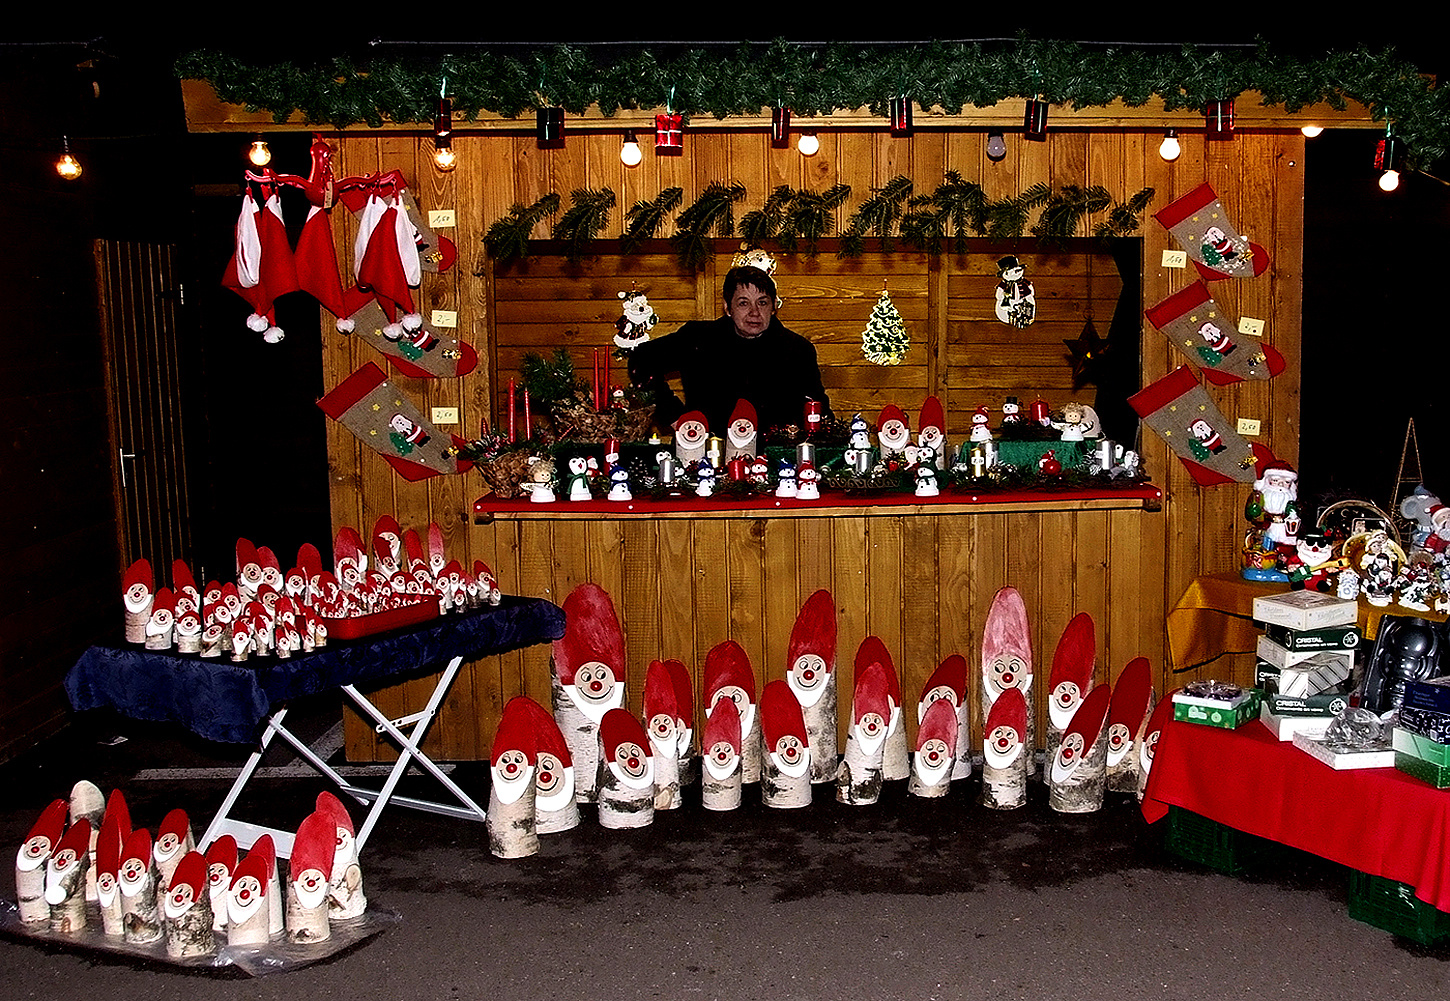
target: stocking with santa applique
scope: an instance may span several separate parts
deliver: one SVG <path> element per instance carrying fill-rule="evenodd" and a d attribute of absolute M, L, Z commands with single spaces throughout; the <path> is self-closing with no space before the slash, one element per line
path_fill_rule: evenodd
<path fill-rule="evenodd" d="M 461 473 L 471 468 L 471 461 L 457 459 L 457 450 L 462 441 L 440 431 L 425 419 L 420 409 L 400 391 L 375 364 L 367 363 L 319 401 L 318 405 L 328 416 L 341 423 L 386 460 L 406 479 L 414 481 L 435 475 Z"/>
<path fill-rule="evenodd" d="M 1226 385 L 1245 380 L 1266 380 L 1282 372 L 1285 366 L 1283 356 L 1271 346 L 1255 339 L 1237 334 L 1235 322 L 1215 300 L 1203 282 L 1196 282 L 1145 311 L 1147 317 L 1188 359 L 1192 365 L 1202 370 L 1205 378 L 1214 385 Z"/>
<path fill-rule="evenodd" d="M 1206 280 L 1255 277 L 1263 273 L 1269 265 L 1267 250 L 1242 236 L 1230 222 L 1225 208 L 1211 185 L 1204 183 L 1155 214 L 1155 218 L 1168 229 L 1193 262 L 1199 273 Z"/>
<path fill-rule="evenodd" d="M 1129 398 L 1129 403 L 1150 428 L 1161 435 L 1201 487 L 1231 482 L 1251 483 L 1255 478 L 1255 463 L 1271 455 L 1264 446 L 1248 442 L 1238 434 L 1208 396 L 1190 368 L 1183 366 Z"/>

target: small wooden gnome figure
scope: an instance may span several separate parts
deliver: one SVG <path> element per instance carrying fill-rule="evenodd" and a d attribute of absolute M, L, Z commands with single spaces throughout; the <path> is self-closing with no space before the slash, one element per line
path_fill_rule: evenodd
<path fill-rule="evenodd" d="M 335 838 L 334 855 L 329 878 L 329 920 L 334 921 L 345 921 L 363 917 L 367 904 L 355 838 L 355 829 L 351 818 L 341 801 L 332 793 L 324 791 L 316 799 L 316 810 L 329 817 L 333 824 Z"/>
<path fill-rule="evenodd" d="M 228 833 L 216 839 L 207 849 L 206 858 L 208 869 L 208 879 L 209 897 L 213 915 L 213 929 L 218 932 L 225 931 L 227 924 L 227 897 L 238 862 L 239 852 L 235 838 Z M 329 841 L 328 849 L 330 854 L 331 845 Z"/>
<path fill-rule="evenodd" d="M 809 806 L 812 798 L 809 738 L 800 705 L 787 683 L 780 679 L 767 684 L 761 693 L 760 708 L 763 742 L 761 782 L 762 802 L 766 807 L 788 809 Z"/>
<path fill-rule="evenodd" d="M 885 461 L 894 457 L 904 456 L 906 448 L 910 441 L 910 432 L 905 415 L 896 404 L 889 404 L 880 411 L 879 420 L 878 441 L 881 459 Z"/>
<path fill-rule="evenodd" d="M 600 724 L 600 746 L 598 788 L 599 819 L 601 826 L 610 829 L 632 829 L 650 825 L 654 818 L 654 776 L 653 759 L 649 752 L 649 741 L 639 721 L 627 709 L 615 708 L 606 712 Z"/>
<path fill-rule="evenodd" d="M 1093 620 L 1087 613 L 1079 613 L 1068 623 L 1055 650 L 1049 679 L 1048 722 L 1045 743 L 1046 754 L 1045 761 L 1050 764 L 1054 759 L 1063 734 L 1080 704 L 1092 688 L 1095 663 L 1095 632 Z"/>
<path fill-rule="evenodd" d="M 289 865 L 289 878 L 286 886 L 285 921 L 287 940 L 295 944 L 310 944 L 330 939 L 328 911 L 329 875 L 335 850 L 335 832 L 331 818 L 315 810 L 303 820 L 295 834 Z"/>
<path fill-rule="evenodd" d="M 236 867 L 227 896 L 227 941 L 229 946 L 267 945 L 270 940 L 270 906 L 268 902 L 269 859 L 255 847 Z M 270 847 L 270 838 L 265 837 Z"/>
<path fill-rule="evenodd" d="M 939 470 L 946 470 L 949 444 L 945 434 L 946 427 L 943 408 L 940 399 L 935 396 L 930 396 L 923 402 L 919 415 L 917 441 L 919 447 L 933 449 L 935 467 Z"/>
<path fill-rule="evenodd" d="M 923 687 L 917 707 L 918 726 L 924 721 L 926 713 L 934 702 L 944 700 L 950 703 L 957 727 L 956 736 L 952 742 L 955 757 L 950 778 L 954 780 L 969 777 L 971 773 L 971 756 L 968 744 L 968 730 L 970 715 L 966 700 L 966 681 L 967 667 L 965 658 L 959 654 L 951 654 L 941 662 Z M 918 746 L 922 740 L 918 734 Z"/>
<path fill-rule="evenodd" d="M 123 582 L 123 602 L 125 610 L 125 640 L 130 643 L 144 643 L 146 639 L 146 627 L 149 620 L 154 594 L 154 579 L 150 563 L 145 558 L 136 560 L 127 570 Z"/>
<path fill-rule="evenodd" d="M 158 831 L 153 851 L 153 857 L 158 876 L 158 892 L 163 893 L 170 884 L 173 873 L 183 857 L 195 847 L 188 816 L 184 810 L 176 808 L 166 815 Z"/>
<path fill-rule="evenodd" d="M 649 740 L 654 769 L 655 810 L 678 809 L 682 804 L 679 770 L 679 728 L 680 716 L 676 703 L 675 690 L 669 667 L 663 661 L 654 660 L 647 670 L 643 700 L 643 722 Z"/>
<path fill-rule="evenodd" d="M 916 748 L 912 771 L 908 784 L 908 794 L 929 798 L 945 797 L 950 785 L 952 769 L 957 757 L 957 709 L 948 699 L 942 698 L 931 703 L 923 716 L 918 729 Z"/>
<path fill-rule="evenodd" d="M 174 592 L 169 588 L 163 587 L 156 594 L 151 606 L 150 616 L 146 624 L 144 645 L 147 650 L 161 651 L 168 650 L 174 645 L 175 601 Z"/>
<path fill-rule="evenodd" d="M 84 818 L 90 825 L 90 842 L 88 846 L 89 865 L 87 871 L 86 900 L 96 901 L 96 846 L 106 810 L 106 800 L 98 786 L 88 780 L 79 780 L 72 788 L 69 800 L 69 818 L 71 825 Z"/>
<path fill-rule="evenodd" d="M 91 838 L 91 826 L 87 820 L 81 819 L 69 828 L 46 863 L 44 897 L 49 909 L 49 931 L 69 934 L 83 931 L 86 926 L 86 874 L 90 867 L 89 847 Z"/>
<path fill-rule="evenodd" d="M 575 774 L 570 749 L 552 714 L 531 699 L 522 696 L 510 702 L 520 701 L 519 711 L 527 714 L 531 720 L 536 749 L 535 788 L 535 828 L 539 835 L 557 833 L 577 827 L 580 821 L 575 795 Z"/>
<path fill-rule="evenodd" d="M 1048 768 L 1049 806 L 1055 811 L 1065 813 L 1089 813 L 1102 809 L 1106 787 L 1106 744 L 1105 723 L 1111 697 L 1111 687 L 1102 685 L 1094 688 L 1082 699 L 1062 735 L 1061 740 Z"/>
<path fill-rule="evenodd" d="M 271 588 L 275 592 L 280 594 L 284 586 L 284 582 L 279 559 L 270 547 L 263 546 L 257 548 L 257 557 L 261 572 L 261 584 Z M 260 585 L 257 592 L 261 593 Z"/>
<path fill-rule="evenodd" d="M 1000 589 L 994 597 L 983 631 L 981 671 L 982 675 L 981 702 L 982 720 L 988 719 L 996 700 L 1007 690 L 1019 690 L 1027 709 L 1023 730 L 1017 730 L 1017 738 L 1030 750 L 1022 764 L 1029 776 L 1034 770 L 1030 749 L 1034 747 L 1035 729 L 1032 710 L 1033 663 L 1030 628 L 1028 624 L 1025 604 L 1016 588 L 1008 586 Z"/>
<path fill-rule="evenodd" d="M 693 682 L 688 670 L 682 662 L 676 659 L 671 659 L 664 662 L 669 674 L 674 691 L 677 716 L 677 739 L 678 773 L 682 788 L 693 783 L 697 777 L 695 769 L 694 747 L 695 704 Z"/>
<path fill-rule="evenodd" d="M 1013 687 L 1001 692 L 986 716 L 983 746 L 984 758 L 981 804 L 989 808 L 1002 810 L 1019 808 L 1026 804 L 1029 750 L 1025 744 L 1025 736 L 1029 731 L 1029 711 L 1021 689 Z"/>
<path fill-rule="evenodd" d="M 839 802 L 855 805 L 873 805 L 879 798 L 882 782 L 882 753 L 891 712 L 888 681 L 885 668 L 879 661 L 869 661 L 863 664 L 858 654 L 852 705 L 852 723 L 849 731 L 844 755 L 838 770 L 836 795 Z"/>
<path fill-rule="evenodd" d="M 553 712 L 560 729 L 568 743 L 575 767 L 576 797 L 582 803 L 595 802 L 598 761 L 598 728 L 605 713 L 624 704 L 625 657 L 623 636 L 610 596 L 596 584 L 584 583 L 575 588 L 563 602 L 566 619 L 565 636 L 554 642 L 551 664 Z"/>
<path fill-rule="evenodd" d="M 727 811 L 739 808 L 742 795 L 741 766 L 741 736 L 740 715 L 733 700 L 723 699 L 707 716 L 702 739 L 702 799 L 704 808 L 713 811 Z"/>
<path fill-rule="evenodd" d="M 158 889 L 155 869 L 152 857 L 152 840 L 148 830 L 142 828 L 132 831 L 122 850 L 119 881 L 123 908 L 123 939 L 130 944 L 144 944 L 158 941 L 163 933 L 158 903 Z"/>
<path fill-rule="evenodd" d="M 251 541 L 244 538 L 238 538 L 235 548 L 236 564 L 236 584 L 244 599 L 255 598 L 262 583 L 262 568 L 259 560 L 257 548 Z M 342 558 L 336 545 L 334 551 L 338 559 Z M 339 532 L 339 544 L 342 540 L 342 533 Z M 355 530 L 347 529 L 355 536 Z"/>
<path fill-rule="evenodd" d="M 96 887 L 103 934 L 119 938 L 124 934 L 124 913 L 119 884 L 120 865 L 125 842 L 132 832 L 128 807 L 120 790 L 114 790 L 108 802 L 96 840 Z"/>
<path fill-rule="evenodd" d="M 334 544 L 334 575 L 337 582 L 344 591 L 350 591 L 356 588 L 362 580 L 367 568 L 367 558 L 361 538 L 356 529 L 350 526 L 343 526 L 337 533 Z M 240 576 L 237 583 L 245 591 Z M 257 569 L 258 583 L 260 583 L 260 568 Z M 241 544 L 239 540 L 239 553 Z"/>
<path fill-rule="evenodd" d="M 1119 676 L 1113 692 L 1108 715 L 1107 744 L 1107 787 L 1110 792 L 1137 793 L 1140 777 L 1139 757 L 1135 752 L 1135 741 L 1151 713 L 1154 705 L 1150 662 L 1145 658 L 1139 657 L 1130 662 Z"/>
<path fill-rule="evenodd" d="M 675 451 L 678 465 L 682 469 L 705 458 L 708 435 L 707 421 L 701 411 L 690 411 L 683 414 L 675 423 Z"/>
<path fill-rule="evenodd" d="M 741 734 L 741 781 L 746 784 L 759 782 L 761 755 L 761 730 L 758 716 L 754 674 L 748 656 L 739 644 L 727 639 L 713 648 L 707 654 L 704 669 L 703 698 L 707 717 L 713 713 L 715 706 L 723 700 L 732 700 L 740 716 Z"/>
<path fill-rule="evenodd" d="M 834 600 L 829 590 L 821 589 L 812 594 L 802 606 L 791 632 L 787 655 L 788 662 L 785 680 L 800 705 L 808 736 L 812 782 L 834 782 L 838 759 L 837 732 L 837 689 L 836 660 L 838 632 Z"/>
<path fill-rule="evenodd" d="M 897 781 L 907 779 L 910 774 L 910 759 L 902 709 L 902 696 L 898 676 L 893 659 L 883 643 L 877 636 L 867 636 L 858 650 L 855 664 L 858 675 L 867 663 L 879 663 L 885 671 L 890 712 L 887 718 L 887 730 L 882 750 L 882 777 L 884 781 Z"/>
<path fill-rule="evenodd" d="M 27 925 L 49 921 L 49 906 L 45 900 L 45 880 L 47 863 L 56 850 L 64 834 L 68 805 L 64 799 L 55 799 L 39 816 L 17 855 L 15 872 L 19 920 Z"/>
<path fill-rule="evenodd" d="M 753 405 L 746 399 L 739 399 L 732 413 L 727 430 L 724 457 L 726 461 L 736 457 L 752 457 L 757 453 L 758 426 L 757 414 Z"/>
<path fill-rule="evenodd" d="M 435 522 L 430 522 L 427 528 L 427 566 L 435 582 L 441 577 L 449 561 L 446 548 L 446 542 L 441 527 Z"/>
<path fill-rule="evenodd" d="M 200 611 L 200 593 L 195 583 L 194 576 L 188 564 L 183 559 L 175 559 L 172 568 L 172 587 L 175 599 L 178 618 L 187 609 Z"/>
<path fill-rule="evenodd" d="M 279 936 L 285 931 L 284 908 L 284 899 L 274 841 L 270 835 L 262 835 L 253 845 L 249 853 L 248 858 L 260 855 L 264 860 L 266 872 L 266 896 L 267 928 L 269 936 Z"/>
<path fill-rule="evenodd" d="M 496 857 L 505 859 L 526 857 L 537 853 L 539 849 L 535 810 L 537 752 L 534 720 L 526 707 L 517 703 L 525 697 L 516 697 L 506 705 L 496 732 L 491 751 L 490 778 L 490 796 L 486 825 L 490 852 Z"/>
<path fill-rule="evenodd" d="M 1141 802 L 1144 797 L 1157 747 L 1162 731 L 1173 718 L 1172 705 L 1172 691 L 1161 700 L 1147 719 L 1137 740 L 1137 756 L 1139 761 L 1140 775 L 1137 799 Z"/>
<path fill-rule="evenodd" d="M 191 851 L 179 862 L 162 903 L 167 955 L 175 959 L 190 958 L 208 955 L 216 951 L 213 915 L 211 910 L 206 861 L 201 852 Z"/>

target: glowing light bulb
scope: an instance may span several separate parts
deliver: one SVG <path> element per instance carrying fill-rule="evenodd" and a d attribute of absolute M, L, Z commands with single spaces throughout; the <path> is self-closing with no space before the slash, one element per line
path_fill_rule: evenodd
<path fill-rule="evenodd" d="M 268 165 L 272 157 L 268 144 L 261 138 L 252 143 L 248 153 L 248 159 L 254 165 L 260 167 Z"/>
<path fill-rule="evenodd" d="M 447 172 L 452 170 L 456 167 L 457 160 L 455 152 L 449 146 L 444 146 L 436 149 L 434 155 L 435 165 L 439 171 Z"/>
<path fill-rule="evenodd" d="M 629 130 L 625 134 L 620 156 L 621 162 L 628 167 L 638 166 L 642 160 L 642 153 L 634 130 Z"/>
<path fill-rule="evenodd" d="M 814 156 L 819 150 L 819 138 L 813 133 L 802 133 L 798 139 L 797 147 L 800 154 L 804 156 Z"/>
<path fill-rule="evenodd" d="M 67 180 L 74 180 L 81 176 L 83 169 L 80 163 L 68 152 L 64 152 L 55 163 L 55 168 L 59 176 Z"/>
<path fill-rule="evenodd" d="M 1301 134 L 1307 138 L 1315 138 L 1323 132 L 1323 127 L 1316 124 L 1306 124 L 1301 129 Z"/>
<path fill-rule="evenodd" d="M 1181 147 L 1175 130 L 1168 130 L 1159 148 L 1160 157 L 1165 161 L 1170 162 L 1174 161 L 1181 155 Z"/>
<path fill-rule="evenodd" d="M 1379 180 L 1378 185 L 1380 189 L 1386 192 L 1392 192 L 1398 188 L 1400 181 L 1399 172 L 1391 169 L 1384 171 Z"/>

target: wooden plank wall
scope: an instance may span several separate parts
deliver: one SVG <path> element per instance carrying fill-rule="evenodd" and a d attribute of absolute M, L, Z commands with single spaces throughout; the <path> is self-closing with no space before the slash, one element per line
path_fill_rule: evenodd
<path fill-rule="evenodd" d="M 1192 137 L 1174 164 L 1157 157 L 1158 132 L 1057 130 L 1042 144 L 1010 142 L 1007 159 L 994 165 L 985 157 L 985 133 L 926 130 L 907 140 L 861 131 L 821 134 L 821 153 L 810 159 L 770 148 L 766 133 L 690 130 L 683 158 L 646 157 L 637 169 L 620 165 L 617 134 L 571 135 L 564 150 L 540 151 L 530 135 L 457 136 L 460 167 L 450 175 L 436 172 L 426 140 L 397 136 L 339 137 L 339 169 L 347 174 L 397 167 L 411 178 L 423 208 L 455 208 L 460 263 L 446 276 L 425 276 L 421 306 L 458 311 L 460 331 L 488 360 L 493 278 L 480 242 L 484 229 L 516 203 L 580 187 L 613 186 L 623 207 L 677 184 L 689 205 L 710 181 L 735 179 L 747 187 L 747 210 L 778 184 L 822 190 L 839 181 L 853 186 L 842 219 L 877 187 L 901 173 L 929 191 L 950 167 L 981 184 L 992 198 L 1015 194 L 1035 183 L 1101 185 L 1120 198 L 1149 185 L 1157 192 L 1145 216 L 1143 295 L 1148 306 L 1193 282 L 1191 271 L 1160 268 L 1161 252 L 1177 245 L 1150 215 L 1206 180 L 1214 184 L 1237 228 L 1267 249 L 1273 265 L 1259 279 L 1216 283 L 1214 295 L 1229 311 L 1266 320 L 1266 338 L 1286 356 L 1289 370 L 1269 383 L 1208 390 L 1228 418 L 1260 419 L 1265 443 L 1291 463 L 1297 459 L 1303 220 L 1303 137 L 1297 132 L 1240 133 L 1233 142 L 1202 144 Z M 934 529 L 938 544 L 992 555 L 984 561 L 904 567 L 902 540 L 929 530 L 897 519 L 838 519 L 795 526 L 797 552 L 833 547 L 838 602 L 862 619 L 892 600 L 904 616 L 907 581 L 942 572 L 960 583 L 942 600 L 975 631 L 996 586 L 1010 582 L 1022 590 L 1037 630 L 1040 660 L 1048 660 L 1057 635 L 1075 610 L 1100 608 L 1113 627 L 1099 630 L 1100 677 L 1110 681 L 1131 657 L 1143 652 L 1154 660 L 1161 688 L 1183 682 L 1163 660 L 1162 618 L 1195 575 L 1234 567 L 1242 529 L 1243 487 L 1198 488 L 1155 435 L 1142 442 L 1147 469 L 1166 493 L 1163 513 L 1110 512 L 1103 516 L 1024 513 L 967 517 Z M 632 660 L 655 649 L 701 649 L 751 614 L 725 583 L 760 590 L 761 614 L 784 615 L 784 593 L 752 580 L 745 567 L 757 544 L 734 533 L 733 522 L 637 524 L 565 522 L 548 533 L 468 526 L 468 505 L 483 485 L 469 476 L 405 484 L 339 426 L 330 427 L 329 448 L 334 526 L 371 524 L 378 514 L 393 510 L 404 525 L 438 520 L 459 558 L 483 558 L 497 569 L 505 590 L 560 599 L 574 583 L 593 579 L 632 604 L 658 594 L 659 615 L 630 634 Z M 537 653 L 515 654 L 471 665 L 457 684 L 429 742 L 445 758 L 486 756 L 501 703 L 517 691 L 546 699 Z M 463 431 L 471 433 L 495 407 L 488 361 L 469 377 L 431 382 L 397 380 L 420 406 L 461 406 Z M 329 388 L 371 357 L 362 345 L 331 334 L 323 346 Z M 1181 362 L 1162 336 L 1144 324 L 1141 381 L 1154 382 Z M 349 723 L 349 756 L 387 758 L 366 727 Z M 416 682 L 382 695 L 380 705 L 402 712 L 426 683 Z M 950 379 L 959 346 L 951 340 L 923 370 Z M 711 315 L 718 287 L 711 267 L 697 290 L 698 315 Z M 1240 658 L 1205 670 L 1217 676 L 1251 681 L 1251 660 Z M 867 575 L 869 561 L 897 561 L 899 586 Z M 655 573 L 702 581 L 697 588 L 652 588 Z M 333 213 L 342 248 L 350 248 L 354 225 L 345 212 Z M 896 397 L 924 397 L 919 384 L 887 387 Z M 819 572 L 806 560 L 797 594 Z M 844 573 L 839 561 L 857 561 L 859 574 Z M 1131 633 L 1137 644 L 1109 640 Z"/>

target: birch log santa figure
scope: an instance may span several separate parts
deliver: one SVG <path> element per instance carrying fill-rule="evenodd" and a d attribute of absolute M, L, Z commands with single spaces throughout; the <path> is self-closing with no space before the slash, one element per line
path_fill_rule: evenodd
<path fill-rule="evenodd" d="M 331 934 L 328 913 L 329 876 L 335 848 L 335 832 L 331 818 L 315 810 L 303 820 L 294 836 L 286 888 L 285 921 L 287 940 L 295 944 L 309 944 L 328 940 Z"/>
<path fill-rule="evenodd" d="M 123 938 L 129 944 L 145 944 L 158 941 L 163 933 L 158 903 L 157 881 L 152 852 L 152 840 L 148 830 L 142 828 L 133 830 L 123 846 L 119 881 L 123 907 Z"/>
<path fill-rule="evenodd" d="M 363 887 L 363 877 L 357 852 L 353 822 L 342 802 L 332 792 L 320 792 L 315 802 L 316 810 L 331 818 L 335 835 L 334 855 L 329 878 L 329 919 L 333 921 L 347 921 L 362 917 L 366 911 L 367 901 Z"/>
<path fill-rule="evenodd" d="M 267 858 L 255 848 L 237 865 L 227 897 L 227 941 L 229 946 L 267 945 L 270 940 L 270 924 L 268 896 L 269 866 Z"/>
<path fill-rule="evenodd" d="M 170 588 L 162 587 L 156 594 L 151 605 L 150 616 L 145 627 L 144 647 L 148 650 L 159 651 L 169 650 L 173 646 L 175 619 L 175 602 L 174 593 Z"/>
<path fill-rule="evenodd" d="M 949 790 L 953 767 L 957 759 L 958 711 L 948 698 L 939 698 L 932 702 L 923 715 L 919 725 L 912 771 L 908 784 L 908 794 L 927 798 L 937 798 L 945 796 Z"/>
<path fill-rule="evenodd" d="M 564 636 L 553 644 L 551 667 L 553 709 L 556 721 L 569 746 L 575 767 L 575 797 L 581 803 L 595 803 L 598 764 L 598 728 L 605 713 L 624 704 L 625 657 L 623 636 L 610 596 L 596 584 L 584 583 L 575 588 L 564 600 L 566 627 Z"/>
<path fill-rule="evenodd" d="M 1107 744 L 1105 724 L 1111 698 L 1111 688 L 1105 684 L 1093 688 L 1080 702 L 1062 735 L 1057 750 L 1048 767 L 1049 789 L 1048 803 L 1051 809 L 1064 813 L 1089 813 L 1102 809 L 1106 787 L 1106 762 Z"/>
<path fill-rule="evenodd" d="M 81 819 L 69 828 L 46 863 L 45 874 L 45 901 L 49 908 L 49 931 L 68 934 L 84 931 L 87 921 L 85 890 L 86 886 L 86 874 L 90 867 L 90 854 L 91 826 L 87 820 Z"/>
<path fill-rule="evenodd" d="M 693 682 L 688 670 L 682 662 L 676 659 L 669 659 L 664 662 L 669 674 L 674 691 L 677 714 L 677 737 L 678 771 L 681 788 L 692 785 L 698 777 L 695 770 L 694 751 L 695 704 Z"/>
<path fill-rule="evenodd" d="M 15 869 L 18 915 L 22 923 L 33 924 L 49 921 L 49 906 L 45 900 L 45 876 L 47 863 L 56 850 L 64 834 L 68 805 L 64 799 L 55 799 L 40 815 L 18 852 Z"/>
<path fill-rule="evenodd" d="M 1019 808 L 1025 805 L 1030 752 L 1025 742 L 1030 720 L 1027 703 L 1020 688 L 1010 687 L 1001 692 L 985 718 L 983 747 L 984 757 L 981 803 L 988 808 L 1002 810 Z"/>
<path fill-rule="evenodd" d="M 889 684 L 884 666 L 879 661 L 868 661 L 863 665 L 858 652 L 852 703 L 852 723 L 848 733 L 845 751 L 838 769 L 836 797 L 839 802 L 852 805 L 870 805 L 878 801 L 882 784 L 882 755 L 890 714 Z"/>
<path fill-rule="evenodd" d="M 175 959 L 190 958 L 208 955 L 216 951 L 216 947 L 205 857 L 194 849 L 186 854 L 175 869 L 171 883 L 162 903 L 167 955 Z"/>
<path fill-rule="evenodd" d="M 212 910 L 214 931 L 220 932 L 225 930 L 227 922 L 227 896 L 239 858 L 238 846 L 233 835 L 225 834 L 216 839 L 206 850 L 210 902 Z"/>
<path fill-rule="evenodd" d="M 1063 735 L 1079 706 L 1092 689 L 1096 647 L 1094 623 L 1088 613 L 1078 613 L 1067 625 L 1055 650 L 1048 682 L 1048 723 L 1045 739 L 1045 760 L 1050 770 Z"/>
<path fill-rule="evenodd" d="M 526 712 L 531 718 L 536 749 L 535 788 L 535 828 L 538 835 L 557 833 L 579 826 L 580 818 L 575 796 L 575 773 L 569 748 L 553 716 L 534 700 L 520 695 L 520 711 Z"/>
<path fill-rule="evenodd" d="M 679 731 L 680 715 L 675 699 L 675 689 L 668 666 L 663 661 L 653 660 L 647 670 L 643 700 L 643 722 L 648 737 L 654 768 L 655 810 L 678 809 L 682 804 L 679 765 Z"/>
<path fill-rule="evenodd" d="M 901 689 L 897 672 L 892 657 L 882 641 L 876 636 L 867 636 L 857 652 L 856 667 L 859 672 L 864 664 L 872 662 L 878 663 L 884 668 L 889 704 L 889 714 L 887 718 L 887 730 L 882 748 L 882 777 L 884 781 L 897 781 L 907 779 L 911 772 L 907 736 L 904 721 Z"/>
<path fill-rule="evenodd" d="M 96 846 L 106 809 L 106 799 L 98 786 L 88 780 L 80 780 L 73 786 L 69 799 L 69 818 L 71 825 L 84 818 L 90 825 L 90 843 L 88 847 L 89 865 L 87 869 L 86 900 L 96 901 Z"/>
<path fill-rule="evenodd" d="M 649 741 L 639 721 L 628 710 L 617 708 L 604 713 L 599 730 L 598 804 L 600 825 L 609 829 L 632 829 L 650 825 L 654 818 L 654 778 L 653 759 L 649 752 Z"/>
<path fill-rule="evenodd" d="M 1017 739 L 1029 750 L 1020 764 L 1028 777 L 1035 771 L 1031 750 L 1035 745 L 1035 727 L 1032 709 L 1033 701 L 1033 659 L 1030 630 L 1024 601 L 1015 587 L 1007 586 L 1000 589 L 994 596 L 984 628 L 982 647 L 982 674 L 981 701 L 982 719 L 987 721 L 999 697 L 1008 690 L 1018 690 L 1026 707 L 1025 728 L 1015 730 Z M 990 734 L 995 727 L 986 725 L 985 732 Z"/>
<path fill-rule="evenodd" d="M 838 702 L 836 664 L 837 642 L 837 620 L 833 597 L 828 590 L 822 589 L 813 593 L 802 606 L 792 629 L 788 649 L 788 668 L 785 680 L 800 705 L 809 741 L 811 781 L 817 783 L 834 781 L 838 762 L 837 728 Z"/>
<path fill-rule="evenodd" d="M 1168 692 L 1145 721 L 1142 731 L 1136 742 L 1136 752 L 1139 762 L 1139 785 L 1137 791 L 1137 799 L 1141 802 L 1144 797 L 1159 740 L 1163 729 L 1173 719 L 1172 698 L 1173 692 Z"/>
<path fill-rule="evenodd" d="M 918 725 L 922 724 L 929 709 L 936 701 L 947 701 L 950 705 L 956 727 L 956 734 L 951 742 L 954 757 L 950 780 L 970 777 L 971 771 L 971 756 L 968 737 L 970 717 L 966 696 L 967 667 L 965 658 L 959 654 L 951 654 L 941 662 L 923 687 L 917 707 Z M 917 750 L 919 754 L 922 740 L 918 732 Z"/>
<path fill-rule="evenodd" d="M 746 784 L 759 782 L 761 757 L 761 734 L 756 699 L 755 678 L 748 656 L 739 644 L 731 640 L 726 640 L 712 648 L 707 655 L 704 667 L 704 700 L 707 716 L 713 713 L 716 706 L 723 700 L 732 700 L 740 716 L 741 736 L 739 751 L 741 758 L 741 781 Z"/>
<path fill-rule="evenodd" d="M 739 712 L 733 700 L 723 699 L 707 716 L 702 739 L 702 802 L 705 809 L 713 811 L 727 811 L 739 808 L 742 796 L 741 763 L 741 724 Z"/>
<path fill-rule="evenodd" d="M 107 805 L 96 840 L 96 887 L 103 934 L 114 937 L 122 937 L 124 929 L 124 912 L 119 886 L 119 876 L 121 857 L 125 842 L 131 833 L 129 810 L 120 789 L 113 791 Z"/>
<path fill-rule="evenodd" d="M 123 582 L 123 602 L 125 610 L 125 626 L 124 635 L 127 642 L 140 644 L 146 641 L 146 629 L 154 596 L 154 578 L 150 562 L 143 558 L 133 562 L 127 570 Z"/>
<path fill-rule="evenodd" d="M 766 807 L 788 809 L 809 806 L 812 798 L 810 750 L 805 721 L 796 697 L 785 681 L 777 680 L 767 684 L 762 692 L 760 703 L 764 755 L 762 761 L 761 781 L 762 801 Z"/>
<path fill-rule="evenodd" d="M 1140 758 L 1135 752 L 1135 742 L 1154 707 L 1151 666 L 1147 658 L 1139 657 L 1129 663 L 1120 675 L 1114 688 L 1108 712 L 1107 747 L 1107 789 L 1111 792 L 1136 793 L 1139 784 Z"/>
<path fill-rule="evenodd" d="M 266 896 L 267 928 L 269 936 L 280 936 L 285 930 L 283 889 L 281 883 L 275 843 L 270 834 L 261 836 L 253 845 L 247 857 L 260 856 L 264 859 L 266 874 Z"/>
<path fill-rule="evenodd" d="M 527 708 L 518 704 L 523 696 L 511 700 L 505 707 L 491 749 L 490 780 L 490 798 L 486 818 L 486 828 L 490 852 L 496 857 L 506 859 L 526 857 L 537 853 L 539 849 L 535 809 L 536 790 L 537 742 L 534 722 Z"/>
<path fill-rule="evenodd" d="M 164 818 L 158 831 L 153 851 L 158 883 L 158 893 L 164 893 L 178 864 L 187 853 L 194 849 L 195 845 L 188 816 L 184 810 L 178 808 L 170 811 Z"/>

